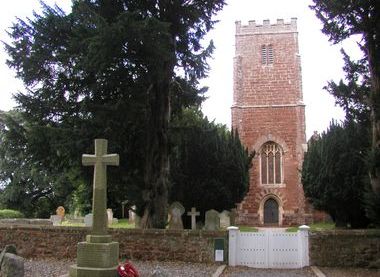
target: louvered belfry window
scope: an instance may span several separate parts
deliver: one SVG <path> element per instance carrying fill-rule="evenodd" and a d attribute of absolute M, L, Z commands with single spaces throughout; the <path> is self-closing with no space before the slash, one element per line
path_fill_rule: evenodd
<path fill-rule="evenodd" d="M 261 180 L 262 184 L 282 184 L 282 151 L 279 145 L 273 142 L 266 142 L 262 147 L 260 152 L 261 170 Z"/>
<path fill-rule="evenodd" d="M 265 45 L 263 45 L 261 49 L 262 64 L 267 64 L 267 49 Z"/>
<path fill-rule="evenodd" d="M 270 65 L 274 63 L 274 56 L 273 47 L 270 43 L 269 45 L 262 45 L 261 50 L 261 61 L 263 65 Z"/>

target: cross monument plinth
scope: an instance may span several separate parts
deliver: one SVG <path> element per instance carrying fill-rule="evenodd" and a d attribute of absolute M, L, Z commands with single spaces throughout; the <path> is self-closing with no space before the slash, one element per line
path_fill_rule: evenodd
<path fill-rule="evenodd" d="M 77 251 L 77 264 L 70 267 L 69 277 L 118 277 L 117 269 L 119 254 L 119 246 L 118 242 L 112 242 L 112 236 L 108 235 L 107 216 L 106 212 L 107 202 L 107 177 L 106 173 L 108 165 L 119 166 L 119 155 L 115 154 L 107 154 L 107 140 L 103 139 L 95 139 L 95 155 L 83 154 L 81 163 L 85 166 L 94 166 L 93 191 L 92 214 L 93 212 L 93 223 L 90 234 L 86 236 L 86 242 L 78 242 Z"/>

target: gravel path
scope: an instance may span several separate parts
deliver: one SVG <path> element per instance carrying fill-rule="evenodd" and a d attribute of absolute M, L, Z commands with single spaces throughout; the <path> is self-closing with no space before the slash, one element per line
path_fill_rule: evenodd
<path fill-rule="evenodd" d="M 339 268 L 331 268 L 319 267 L 319 268 L 326 276 L 327 277 L 380 277 L 380 270 L 372 269 L 351 268 L 343 268 L 345 269 Z"/>
<path fill-rule="evenodd" d="M 152 275 L 153 271 L 159 268 L 167 272 L 172 277 L 210 277 L 217 269 L 219 265 L 203 264 L 199 264 L 180 262 L 157 262 L 151 261 L 147 262 L 139 261 L 132 261 L 132 263 L 139 272 L 141 277 L 149 277 Z M 295 270 L 287 270 L 283 269 L 279 270 L 271 269 L 257 269 L 239 266 L 235 267 L 226 267 L 221 277 L 316 277 L 310 268 Z M 58 277 L 68 272 L 69 266 L 76 262 L 72 260 L 63 260 L 59 261 L 55 260 L 25 260 L 25 277 Z M 380 270 L 374 270 L 351 268 L 318 268 L 328 277 L 380 277 Z"/>
<path fill-rule="evenodd" d="M 238 266 L 236 267 L 232 267 L 226 268 L 221 277 L 258 277 L 315 277 L 314 273 L 309 268 L 303 269 L 296 269 L 298 270 L 290 269 L 258 269 Z"/>
<path fill-rule="evenodd" d="M 71 264 L 74 264 L 74 261 L 64 260 L 59 261 L 53 260 L 25 260 L 24 267 L 25 272 L 24 277 L 41 277 L 50 276 L 55 277 L 60 276 L 68 272 L 68 269 Z"/>
<path fill-rule="evenodd" d="M 132 261 L 132 263 L 138 271 L 141 277 L 149 277 L 152 275 L 153 271 L 159 268 L 169 273 L 171 277 L 180 277 L 184 276 L 189 277 L 210 277 L 218 269 L 218 265 L 199 264 L 180 262 L 157 262 L 151 261 L 147 262 L 137 261 Z M 25 263 L 25 277 L 57 277 L 67 273 L 70 265 L 75 264 L 75 261 L 69 260 L 60 261 L 52 260 L 27 260 Z"/>

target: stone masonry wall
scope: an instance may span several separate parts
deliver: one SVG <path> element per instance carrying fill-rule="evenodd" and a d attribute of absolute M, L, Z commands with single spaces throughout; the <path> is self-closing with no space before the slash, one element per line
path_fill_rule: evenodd
<path fill-rule="evenodd" d="M 374 267 L 376 262 L 380 264 L 380 230 L 338 230 L 340 231 L 318 232 L 314 232 L 309 235 L 310 263 L 312 265 L 324 267 Z"/>
<path fill-rule="evenodd" d="M 165 230 L 117 229 L 110 229 L 109 233 L 111 234 L 114 240 L 119 242 L 120 246 L 120 258 L 143 260 L 159 260 L 182 261 L 210 263 L 214 261 L 214 238 L 225 238 L 227 241 L 227 232 L 219 231 Z M 85 240 L 85 236 L 89 233 L 89 228 L 73 227 L 35 226 L 0 226 L 0 248 L 2 248 L 7 244 L 15 244 L 19 255 L 25 258 L 35 258 L 76 259 L 77 243 Z"/>
<path fill-rule="evenodd" d="M 186 230 L 182 231 L 164 230 L 118 229 L 111 229 L 110 233 L 116 241 L 120 242 L 120 258 L 143 260 L 162 260 L 214 263 L 214 238 L 225 238 L 225 248 L 228 244 L 226 231 L 196 231 Z M 318 266 L 333 267 L 367 267 L 380 262 L 380 230 L 340 230 L 337 231 L 312 232 L 309 236 L 310 264 Z M 39 226 L 10 226 L 0 225 L 0 250 L 7 244 L 15 244 L 21 257 L 30 258 L 76 259 L 77 242 L 84 241 L 89 228 L 71 227 Z"/>

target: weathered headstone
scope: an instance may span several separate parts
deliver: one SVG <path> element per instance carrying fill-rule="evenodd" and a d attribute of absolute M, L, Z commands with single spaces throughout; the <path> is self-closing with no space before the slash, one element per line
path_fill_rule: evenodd
<path fill-rule="evenodd" d="M 65 216 L 65 208 L 62 206 L 58 206 L 60 207 L 57 207 L 56 211 L 56 215 L 62 218 L 60 219 L 63 220 Z"/>
<path fill-rule="evenodd" d="M 91 227 L 93 224 L 93 215 L 94 214 L 90 213 L 86 215 L 85 214 L 84 221 L 86 227 Z"/>
<path fill-rule="evenodd" d="M 107 213 L 108 225 L 112 225 L 113 217 L 113 213 L 112 209 L 107 209 Z"/>
<path fill-rule="evenodd" d="M 91 276 L 114 277 L 118 276 L 117 270 L 119 254 L 119 244 L 116 242 L 112 242 L 112 237 L 107 232 L 107 215 L 106 211 L 107 203 L 107 198 L 106 194 L 107 188 L 107 180 L 106 169 L 108 165 L 119 165 L 119 156 L 116 154 L 107 154 L 107 140 L 103 139 L 95 139 L 95 155 L 84 154 L 82 157 L 82 164 L 85 166 L 94 166 L 93 193 L 93 204 L 92 208 L 93 218 L 93 225 L 91 229 L 91 234 L 86 236 L 86 241 L 78 243 L 77 250 L 77 265 L 70 266 L 70 277 L 87 277 Z"/>
<path fill-rule="evenodd" d="M 136 215 L 134 211 L 136 210 L 136 206 L 135 205 L 131 207 L 132 208 L 128 210 L 129 216 L 129 223 L 134 223 L 135 221 L 135 219 Z"/>
<path fill-rule="evenodd" d="M 219 213 L 215 210 L 212 209 L 212 210 L 207 211 L 205 215 L 205 230 L 213 231 L 221 229 L 220 228 L 220 222 Z"/>
<path fill-rule="evenodd" d="M 220 227 L 223 229 L 225 229 L 231 225 L 230 220 L 230 212 L 225 210 L 223 212 L 219 214 L 220 222 Z"/>
<path fill-rule="evenodd" d="M 182 230 L 183 228 L 182 215 L 184 214 L 185 210 L 185 209 L 182 204 L 178 202 L 175 202 L 170 205 L 169 212 L 170 219 L 169 222 L 169 229 L 177 229 Z"/>
<path fill-rule="evenodd" d="M 62 222 L 62 217 L 58 215 L 51 215 L 50 220 L 52 222 L 53 226 L 60 226 Z"/>
<path fill-rule="evenodd" d="M 5 254 L 2 260 L 1 265 L 0 276 L 5 277 L 24 277 L 24 259 L 21 257 L 11 253 L 5 253 Z"/>
<path fill-rule="evenodd" d="M 192 230 L 196 230 L 196 216 L 199 216 L 200 214 L 201 213 L 197 212 L 195 207 L 192 207 L 190 212 L 187 213 L 188 216 L 191 216 L 191 228 Z"/>

